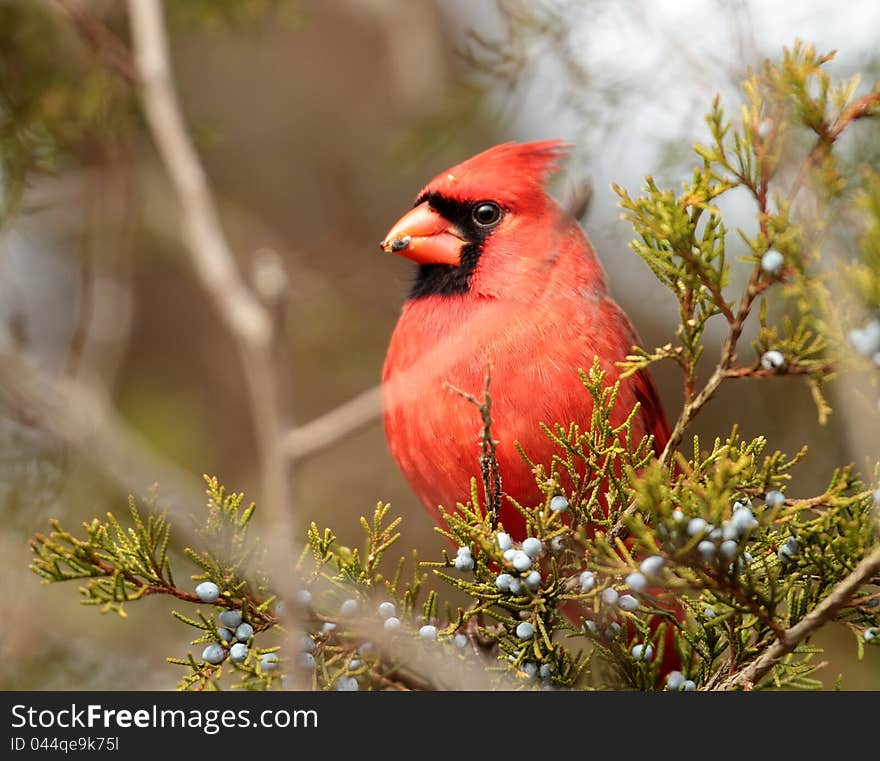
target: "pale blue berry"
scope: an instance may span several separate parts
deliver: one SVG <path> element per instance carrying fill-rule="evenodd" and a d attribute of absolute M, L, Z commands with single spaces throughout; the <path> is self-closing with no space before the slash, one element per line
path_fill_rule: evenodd
<path fill-rule="evenodd" d="M 375 651 L 375 644 L 369 641 L 366 641 L 358 647 L 357 652 L 360 655 L 365 655 L 371 653 Z"/>
<path fill-rule="evenodd" d="M 584 620 L 582 625 L 585 631 L 587 631 L 594 635 L 597 633 L 598 628 L 596 622 L 592 620 Z"/>
<path fill-rule="evenodd" d="M 847 337 L 849 342 L 857 353 L 868 358 L 880 350 L 880 320 L 874 319 L 869 322 L 862 328 L 857 328 L 850 331 Z"/>
<path fill-rule="evenodd" d="M 196 587 L 195 592 L 198 597 L 202 602 L 209 603 L 213 603 L 219 598 L 220 592 L 219 587 L 214 582 L 206 581 L 201 583 Z"/>
<path fill-rule="evenodd" d="M 583 571 L 579 577 L 579 583 L 582 592 L 589 592 L 595 585 L 595 575 L 590 571 Z"/>
<path fill-rule="evenodd" d="M 268 653 L 261 656 L 260 665 L 262 671 L 267 672 L 273 671 L 277 668 L 279 659 L 277 653 Z"/>
<path fill-rule="evenodd" d="M 534 570 L 529 573 L 524 582 L 525 584 L 530 590 L 534 591 L 538 589 L 542 581 L 540 572 Z"/>
<path fill-rule="evenodd" d="M 236 629 L 240 624 L 242 620 L 242 613 L 236 610 L 228 610 L 221 612 L 218 616 L 218 620 L 221 625 L 232 630 Z"/>
<path fill-rule="evenodd" d="M 761 366 L 766 370 L 773 371 L 778 371 L 784 368 L 785 364 L 785 357 L 779 350 L 769 350 L 762 355 L 760 361 Z"/>
<path fill-rule="evenodd" d="M 784 258 L 782 254 L 775 250 L 771 249 L 764 254 L 761 259 L 761 269 L 767 274 L 777 276 L 781 271 L 784 264 Z"/>
<path fill-rule="evenodd" d="M 522 549 L 525 554 L 531 558 L 536 558 L 541 554 L 543 547 L 541 541 L 533 537 L 527 537 L 522 544 Z"/>
<path fill-rule="evenodd" d="M 684 520 L 685 516 L 682 510 L 676 508 L 672 513 L 672 517 L 674 521 L 679 522 Z"/>
<path fill-rule="evenodd" d="M 460 648 L 464 648 L 468 643 L 468 639 L 466 635 L 462 633 L 458 633 L 454 635 L 453 641 L 456 646 Z"/>
<path fill-rule="evenodd" d="M 779 558 L 782 562 L 786 562 L 799 552 L 800 546 L 796 538 L 794 537 L 789 537 L 783 545 L 779 547 L 777 554 Z"/>
<path fill-rule="evenodd" d="M 522 591 L 522 582 L 518 579 L 515 578 L 511 581 L 509 590 L 512 595 L 520 595 Z"/>
<path fill-rule="evenodd" d="M 535 633 L 535 628 L 531 623 L 524 621 L 518 624 L 516 628 L 516 634 L 519 639 L 524 640 L 531 639 Z"/>
<path fill-rule="evenodd" d="M 287 607 L 284 601 L 278 601 L 275 606 L 275 611 L 276 615 L 280 617 L 285 615 Z"/>
<path fill-rule="evenodd" d="M 615 638 L 619 635 L 622 630 L 622 626 L 616 622 L 612 622 L 605 630 L 604 634 L 605 638 L 611 640 Z"/>
<path fill-rule="evenodd" d="M 300 654 L 298 660 L 300 667 L 305 670 L 311 670 L 315 668 L 316 663 L 314 655 L 311 653 L 306 652 Z"/>
<path fill-rule="evenodd" d="M 247 623 L 242 623 L 235 629 L 235 638 L 241 641 L 246 641 L 250 639 L 254 632 L 253 626 Z"/>
<path fill-rule="evenodd" d="M 602 591 L 601 597 L 602 601 L 609 605 L 613 605 L 617 603 L 619 597 L 619 593 L 612 587 L 609 587 Z"/>
<path fill-rule="evenodd" d="M 506 551 L 511 549 L 513 544 L 511 537 L 506 533 L 500 532 L 496 534 L 496 540 L 499 547 L 502 551 Z"/>
<path fill-rule="evenodd" d="M 539 673 L 540 678 L 545 679 L 549 679 L 554 671 L 552 664 L 549 663 L 545 663 L 540 666 Z"/>
<path fill-rule="evenodd" d="M 716 617 L 716 613 L 714 608 L 706 606 L 703 610 L 704 615 L 708 618 L 712 619 Z"/>
<path fill-rule="evenodd" d="M 511 562 L 518 551 L 511 548 L 504 551 L 503 556 L 506 561 Z"/>
<path fill-rule="evenodd" d="M 696 536 L 704 532 L 707 528 L 707 522 L 702 518 L 697 517 L 690 520 L 687 527 L 687 533 L 691 536 Z"/>
<path fill-rule="evenodd" d="M 714 543 L 707 540 L 702 540 L 697 546 L 697 551 L 703 561 L 708 563 L 715 557 L 716 551 L 716 547 Z"/>
<path fill-rule="evenodd" d="M 346 599 L 342 604 L 340 608 L 340 613 L 343 617 L 352 616 L 357 612 L 358 608 L 358 604 L 357 600 L 353 599 Z"/>
<path fill-rule="evenodd" d="M 668 673 L 666 677 L 666 686 L 669 690 L 678 691 L 683 685 L 685 680 L 684 675 L 679 671 L 675 670 Z"/>
<path fill-rule="evenodd" d="M 533 679 L 536 677 L 538 669 L 537 664 L 533 662 L 525 662 L 520 666 L 521 670 L 525 673 L 528 678 Z"/>
<path fill-rule="evenodd" d="M 759 523 L 752 512 L 749 508 L 745 507 L 733 513 L 729 524 L 739 532 L 740 536 L 744 535 L 758 527 Z"/>
<path fill-rule="evenodd" d="M 230 649 L 229 654 L 232 661 L 236 663 L 241 663 L 245 661 L 249 652 L 248 647 L 242 643 L 236 643 Z"/>
<path fill-rule="evenodd" d="M 555 512 L 564 512 L 569 508 L 569 503 L 566 497 L 561 495 L 557 495 L 552 498 L 549 505 L 551 510 Z"/>
<path fill-rule="evenodd" d="M 312 599 L 312 595 L 310 591 L 306 589 L 301 589 L 296 594 L 296 601 L 299 606 L 303 608 L 307 608 L 311 603 Z"/>
<path fill-rule="evenodd" d="M 234 638 L 234 632 L 224 627 L 218 628 L 218 633 L 219 637 L 223 642 L 227 643 L 231 642 Z"/>
<path fill-rule="evenodd" d="M 325 622 L 322 626 L 322 632 L 326 634 L 332 632 L 337 628 L 337 624 L 333 622 Z"/>
<path fill-rule="evenodd" d="M 214 643 L 205 647 L 202 653 L 202 659 L 208 663 L 216 665 L 222 662 L 226 656 L 225 650 L 218 644 Z"/>
<path fill-rule="evenodd" d="M 781 491 L 775 490 L 770 490 L 765 497 L 765 503 L 767 507 L 774 508 L 783 505 L 786 497 Z"/>
<path fill-rule="evenodd" d="M 514 579 L 511 574 L 505 573 L 501 573 L 496 577 L 495 582 L 497 588 L 501 591 L 510 591 L 510 586 Z"/>
<path fill-rule="evenodd" d="M 625 579 L 625 581 L 629 588 L 638 593 L 644 591 L 647 586 L 647 578 L 641 573 L 635 572 L 628 575 Z"/>
<path fill-rule="evenodd" d="M 398 617 L 393 616 L 389 616 L 384 622 L 384 629 L 389 632 L 393 632 L 399 630 L 401 626 L 401 623 Z"/>
<path fill-rule="evenodd" d="M 420 637 L 425 640 L 429 641 L 436 640 L 438 635 L 437 627 L 432 625 L 425 625 L 420 628 L 419 633 Z"/>
<path fill-rule="evenodd" d="M 640 569 L 642 573 L 648 576 L 658 576 L 664 567 L 665 561 L 660 555 L 655 555 L 644 559 L 640 564 Z"/>
<path fill-rule="evenodd" d="M 745 563 L 750 565 L 753 561 L 753 556 L 748 552 L 744 552 L 742 557 Z"/>
<path fill-rule="evenodd" d="M 637 599 L 631 595 L 626 594 L 619 597 L 617 605 L 623 610 L 630 612 L 637 610 L 639 606 L 639 603 Z"/>
<path fill-rule="evenodd" d="M 550 548 L 553 553 L 557 554 L 563 550 L 565 546 L 565 541 L 563 536 L 556 536 L 551 539 L 550 544 Z"/>
<path fill-rule="evenodd" d="M 356 678 L 352 677 L 341 677 L 336 680 L 335 687 L 335 691 L 358 691 L 359 687 L 359 684 Z"/>
<path fill-rule="evenodd" d="M 389 601 L 385 601 L 380 603 L 377 609 L 378 615 L 384 620 L 396 615 L 396 608 L 395 604 Z"/>
<path fill-rule="evenodd" d="M 462 557 L 460 556 L 465 556 L 470 557 L 472 554 L 471 548 L 468 546 L 462 546 L 457 548 L 457 556 Z"/>
<path fill-rule="evenodd" d="M 696 685 L 694 681 L 690 680 L 686 680 L 683 684 L 681 688 L 682 691 L 696 691 Z"/>
<path fill-rule="evenodd" d="M 522 551 L 515 551 L 513 557 L 511 558 L 511 562 L 514 568 L 519 571 L 524 571 L 530 568 L 532 563 L 532 560 L 526 552 Z"/>
<path fill-rule="evenodd" d="M 646 662 L 651 660 L 653 656 L 653 647 L 649 644 L 637 644 L 632 647 L 631 652 L 634 659 L 638 661 L 642 661 Z"/>
<path fill-rule="evenodd" d="M 725 540 L 720 546 L 719 551 L 721 556 L 726 559 L 731 559 L 735 558 L 739 550 L 739 546 L 737 542 L 732 540 Z"/>
<path fill-rule="evenodd" d="M 715 528 L 709 532 L 708 538 L 714 541 L 720 541 L 723 537 L 723 530 L 720 528 Z"/>
<path fill-rule="evenodd" d="M 300 641 L 300 650 L 303 652 L 314 652 L 316 646 L 314 640 L 309 636 L 303 636 Z"/>
<path fill-rule="evenodd" d="M 871 642 L 876 639 L 880 637 L 880 628 L 876 627 L 870 627 L 864 631 L 863 637 L 866 642 Z"/>
<path fill-rule="evenodd" d="M 469 571 L 473 570 L 475 565 L 473 558 L 469 555 L 458 555 L 454 562 L 454 567 L 458 570 L 465 571 Z"/>

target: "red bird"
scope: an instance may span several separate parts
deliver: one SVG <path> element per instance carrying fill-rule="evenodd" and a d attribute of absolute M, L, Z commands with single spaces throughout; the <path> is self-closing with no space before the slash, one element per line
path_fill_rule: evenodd
<path fill-rule="evenodd" d="M 450 509 L 469 498 L 470 478 L 479 475 L 479 416 L 475 407 L 449 390 L 449 385 L 480 397 L 490 366 L 493 432 L 504 494 L 529 507 L 543 500 L 532 473 L 513 445 L 517 440 L 532 460 L 549 465 L 555 449 L 538 424 L 589 423 L 592 405 L 577 372 L 591 367 L 597 356 L 610 384 L 620 377 L 617 364 L 639 340 L 630 320 L 607 293 L 605 272 L 577 222 L 546 193 L 546 181 L 566 152 L 562 142 L 554 140 L 521 144 L 507 143 L 491 148 L 438 175 L 420 192 L 413 208 L 394 225 L 380 246 L 418 263 L 418 273 L 391 339 L 383 371 L 384 427 L 392 455 L 425 508 L 439 521 L 438 504 Z M 670 431 L 654 385 L 646 371 L 623 380 L 614 415 L 616 424 L 622 422 L 638 401 L 641 409 L 633 431 L 635 440 L 653 433 L 656 451 L 662 451 Z M 507 533 L 522 541 L 526 529 L 520 513 L 505 501 L 499 517 Z"/>

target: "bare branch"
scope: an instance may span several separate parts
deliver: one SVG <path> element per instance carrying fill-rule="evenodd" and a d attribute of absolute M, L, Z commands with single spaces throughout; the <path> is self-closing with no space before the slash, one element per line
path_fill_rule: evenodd
<path fill-rule="evenodd" d="M 199 276 L 233 335 L 257 345 L 269 343 L 272 328 L 268 315 L 240 276 L 234 257 L 222 232 L 213 198 L 204 171 L 188 133 L 174 86 L 170 67 L 168 42 L 160 0 L 129 0 L 128 5 L 134 48 L 134 57 L 143 104 L 149 127 L 179 201 L 183 232 Z"/>
<path fill-rule="evenodd" d="M 189 509 L 203 501 L 204 489 L 199 480 L 157 451 L 115 414 L 107 399 L 74 380 L 55 381 L 16 354 L 2 353 L 0 357 L 0 398 L 13 409 L 19 410 L 29 419 L 73 448 L 113 481 L 122 491 L 146 498 L 152 485 L 158 481 L 162 486 L 163 502 Z"/>
<path fill-rule="evenodd" d="M 99 19 L 84 9 L 81 2 L 74 0 L 54 0 L 54 5 L 59 8 L 61 12 L 68 16 L 82 38 L 108 66 L 127 82 L 133 84 L 136 80 L 136 74 L 130 51 L 118 36 Z"/>
<path fill-rule="evenodd" d="M 381 409 L 381 386 L 376 386 L 363 392 L 327 413 L 303 425 L 293 428 L 285 434 L 282 445 L 287 456 L 294 460 L 299 460 L 323 450 L 331 446 L 347 436 L 360 430 L 374 422 L 379 416 Z"/>
<path fill-rule="evenodd" d="M 295 528 L 291 519 L 291 484 L 290 461 L 285 455 L 282 442 L 287 423 L 273 347 L 273 318 L 241 276 L 233 253 L 224 235 L 205 173 L 187 130 L 171 72 L 168 39 L 160 0 L 127 0 L 140 93 L 149 128 L 177 197 L 183 234 L 199 278 L 236 342 L 246 379 L 259 448 L 264 514 L 276 529 L 273 534 L 279 557 L 286 557 L 295 542 Z"/>

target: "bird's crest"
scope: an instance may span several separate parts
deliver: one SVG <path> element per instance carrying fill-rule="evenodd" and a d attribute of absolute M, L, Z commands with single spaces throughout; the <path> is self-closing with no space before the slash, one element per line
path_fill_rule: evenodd
<path fill-rule="evenodd" d="M 438 193 L 447 197 L 468 200 L 479 200 L 486 197 L 492 197 L 498 200 L 521 198 L 537 192 L 543 193 L 549 175 L 559 170 L 571 146 L 560 140 L 554 139 L 524 143 L 507 142 L 490 148 L 439 174 L 424 188 L 420 196 L 430 193 Z"/>

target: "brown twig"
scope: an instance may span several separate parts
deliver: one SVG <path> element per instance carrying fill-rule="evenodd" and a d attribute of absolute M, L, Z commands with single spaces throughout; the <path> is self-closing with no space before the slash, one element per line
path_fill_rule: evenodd
<path fill-rule="evenodd" d="M 446 383 L 447 388 L 473 404 L 479 409 L 482 422 L 480 438 L 480 446 L 481 454 L 479 459 L 486 506 L 493 528 L 497 526 L 503 495 L 501 477 L 496 452 L 497 441 L 492 437 L 491 399 L 489 391 L 491 376 L 491 366 L 486 371 L 483 399 L 479 400 L 473 395 Z"/>
<path fill-rule="evenodd" d="M 83 39 L 107 65 L 127 82 L 131 84 L 136 83 L 137 77 L 134 63 L 129 50 L 123 41 L 102 21 L 84 9 L 82 3 L 75 0 L 53 0 L 55 6 L 70 19 Z"/>

